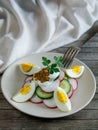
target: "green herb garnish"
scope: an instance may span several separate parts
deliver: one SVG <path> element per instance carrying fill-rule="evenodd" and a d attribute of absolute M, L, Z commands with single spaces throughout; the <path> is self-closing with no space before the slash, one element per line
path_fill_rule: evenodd
<path fill-rule="evenodd" d="M 48 67 L 51 62 L 48 58 L 44 57 L 42 57 L 42 61 L 44 61 L 42 63 L 43 65 Z"/>
<path fill-rule="evenodd" d="M 62 64 L 62 56 L 58 56 L 58 57 L 57 56 L 54 56 L 54 63 L 51 63 L 51 60 L 46 57 L 42 57 L 42 63 L 45 66 L 49 67 L 49 72 L 50 74 L 53 74 L 54 72 L 60 72 L 59 68 L 58 68 L 58 66 L 61 67 L 64 65 Z M 50 63 L 51 63 L 51 64 Z"/>
<path fill-rule="evenodd" d="M 57 56 L 59 57 L 55 56 L 54 57 L 55 62 L 58 66 L 63 67 L 63 66 L 62 62 L 63 58 L 62 56 Z"/>
<path fill-rule="evenodd" d="M 55 72 L 59 72 L 60 71 L 57 67 L 57 64 L 53 64 L 50 66 L 49 73 L 52 74 Z"/>

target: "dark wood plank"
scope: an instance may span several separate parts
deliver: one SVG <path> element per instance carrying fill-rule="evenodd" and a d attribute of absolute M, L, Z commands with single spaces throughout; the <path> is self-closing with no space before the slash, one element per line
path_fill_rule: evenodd
<path fill-rule="evenodd" d="M 98 106 L 97 109 L 86 109 L 86 108 L 78 112 L 77 113 L 67 117 L 63 117 L 60 119 L 69 120 L 86 120 L 84 119 L 91 120 L 97 120 L 98 118 Z M 21 112 L 16 110 L 17 109 L 11 110 L 12 109 L 8 110 L 10 109 L 6 109 L 4 110 L 0 110 L 0 120 L 9 120 L 9 119 L 14 120 L 26 120 L 27 118 L 30 119 L 29 116 L 28 116 Z M 5 118 L 6 116 L 6 119 Z"/>
<path fill-rule="evenodd" d="M 6 130 L 4 129 L 9 130 L 67 130 L 65 129 L 70 130 L 98 130 L 98 120 L 66 120 L 58 119 L 60 120 L 55 120 L 37 119 L 36 121 L 35 117 L 33 121 L 32 117 L 30 120 L 13 120 L 13 122 L 10 120 L 6 120 L 6 125 L 5 125 L 3 120 L 0 121 L 0 124 L 1 128 L 0 130 L 4 130 L 2 129 Z"/>
<path fill-rule="evenodd" d="M 97 53 L 98 53 L 98 48 L 96 47 L 82 47 L 79 53 L 94 53 L 92 52 Z M 64 53 L 66 51 L 67 47 L 60 47 L 62 48 L 58 48 L 58 52 L 60 53 Z M 57 50 L 53 50 L 56 52 L 57 52 Z"/>

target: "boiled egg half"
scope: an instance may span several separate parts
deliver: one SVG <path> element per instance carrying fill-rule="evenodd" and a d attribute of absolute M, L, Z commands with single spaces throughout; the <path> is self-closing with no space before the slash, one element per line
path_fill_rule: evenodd
<path fill-rule="evenodd" d="M 70 111 L 71 109 L 71 104 L 70 100 L 67 95 L 65 91 L 63 91 L 65 90 L 60 87 L 59 87 L 55 90 L 54 95 L 54 99 L 57 106 L 61 111 Z"/>
<path fill-rule="evenodd" d="M 28 75 L 33 75 L 33 74 L 38 72 L 38 70 L 39 72 L 41 68 L 37 65 L 30 63 L 23 63 L 19 65 L 19 67 L 22 73 Z"/>
<path fill-rule="evenodd" d="M 65 71 L 68 76 L 72 78 L 78 78 L 83 74 L 84 70 L 84 66 L 74 66 L 69 69 L 66 69 Z"/>
<path fill-rule="evenodd" d="M 13 100 L 16 102 L 24 102 L 31 98 L 33 95 L 35 91 L 35 82 L 34 81 L 28 82 L 30 81 L 26 82 L 22 88 L 12 97 L 12 101 Z"/>

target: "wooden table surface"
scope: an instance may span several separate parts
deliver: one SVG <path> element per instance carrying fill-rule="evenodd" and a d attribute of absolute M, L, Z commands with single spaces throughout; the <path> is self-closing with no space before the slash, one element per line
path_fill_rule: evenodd
<path fill-rule="evenodd" d="M 74 114 L 67 117 L 64 117 L 56 119 L 47 119 L 39 118 L 27 115 L 17 110 L 8 103 L 5 99 L 0 88 L 0 130 L 98 130 L 98 87 L 97 88 L 95 95 L 93 99 L 85 108 L 78 112 Z M 81 52 L 78 54 L 77 58 L 79 59 L 89 66 L 89 67 L 93 72 L 95 76 L 97 84 L 97 87 L 98 85 L 98 34 L 95 36 L 83 47 L 82 48 Z M 61 48 L 54 50 L 54 52 L 58 52 L 63 53 L 64 51 L 64 47 L 61 47 Z"/>

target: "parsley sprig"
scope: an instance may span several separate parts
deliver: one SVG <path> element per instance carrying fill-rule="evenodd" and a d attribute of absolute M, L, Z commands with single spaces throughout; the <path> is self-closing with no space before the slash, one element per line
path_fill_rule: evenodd
<path fill-rule="evenodd" d="M 44 61 L 42 63 L 43 65 L 48 67 L 51 62 L 50 59 L 49 59 L 46 57 L 42 57 L 42 61 Z"/>
<path fill-rule="evenodd" d="M 63 66 L 62 62 L 63 58 L 62 56 L 57 56 L 59 57 L 55 56 L 54 55 L 54 59 L 55 63 L 60 67 L 64 67 Z"/>
<path fill-rule="evenodd" d="M 55 56 L 54 57 L 54 63 L 51 63 L 51 60 L 46 57 L 42 57 L 42 63 L 43 65 L 48 67 L 49 69 L 49 73 L 52 74 L 55 72 L 59 72 L 60 71 L 58 67 L 58 66 L 61 67 L 63 66 L 62 61 L 62 56 L 57 56 L 59 57 Z"/>

